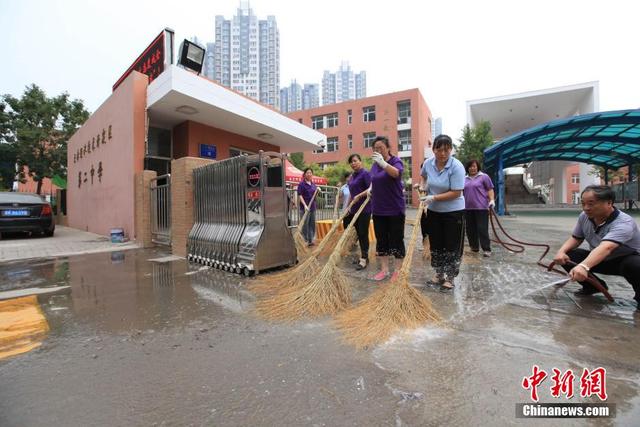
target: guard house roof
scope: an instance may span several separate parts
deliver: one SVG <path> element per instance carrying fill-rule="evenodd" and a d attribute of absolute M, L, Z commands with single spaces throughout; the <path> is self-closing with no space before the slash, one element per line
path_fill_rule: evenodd
<path fill-rule="evenodd" d="M 266 142 L 280 147 L 282 152 L 298 152 L 315 150 L 322 144 L 326 144 L 326 136 L 266 106 L 193 73 L 172 65 L 150 83 L 147 92 L 147 106 L 151 120 L 154 125 L 172 127 L 186 120 L 190 120 L 230 132 Z"/>
<path fill-rule="evenodd" d="M 640 109 L 593 113 L 577 116 L 567 119 L 554 120 L 522 131 L 506 138 L 484 150 L 484 169 L 495 170 L 498 163 L 498 157 L 502 154 L 502 167 L 505 168 L 538 160 L 554 160 L 575 161 L 615 169 L 640 162 Z"/>

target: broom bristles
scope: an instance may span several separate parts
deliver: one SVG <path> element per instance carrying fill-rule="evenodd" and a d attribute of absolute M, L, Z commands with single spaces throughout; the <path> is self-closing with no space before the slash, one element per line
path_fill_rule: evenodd
<path fill-rule="evenodd" d="M 387 285 L 377 290 L 354 307 L 339 314 L 336 320 L 337 329 L 343 333 L 345 340 L 359 348 L 365 347 L 386 341 L 392 334 L 401 329 L 414 329 L 428 322 L 440 322 L 441 318 L 434 309 L 429 299 L 409 285 L 409 273 L 418 234 L 418 228 L 415 224 L 406 256 L 396 278 Z M 417 218 L 421 215 L 424 208 L 422 202 L 418 208 Z"/>
<path fill-rule="evenodd" d="M 258 277 L 255 282 L 249 285 L 249 289 L 253 292 L 264 295 L 273 293 L 284 288 L 302 286 L 306 284 L 309 279 L 317 274 L 321 267 L 317 259 L 322 255 L 328 255 L 326 252 L 334 249 L 341 236 L 338 231 L 340 225 L 356 201 L 352 201 L 339 220 L 334 223 L 332 227 L 309 257 L 291 269 L 282 272 L 264 275 Z"/>
<path fill-rule="evenodd" d="M 263 298 L 256 303 L 256 312 L 265 318 L 271 320 L 291 320 L 306 316 L 313 317 L 329 314 L 333 314 L 346 308 L 351 302 L 350 284 L 341 271 L 337 268 L 337 264 L 341 257 L 341 252 L 354 223 L 370 199 L 367 198 L 354 216 L 354 219 L 340 238 L 333 252 L 320 272 L 312 277 L 310 282 L 302 282 L 303 286 L 297 286 L 280 289 L 269 299 Z"/>

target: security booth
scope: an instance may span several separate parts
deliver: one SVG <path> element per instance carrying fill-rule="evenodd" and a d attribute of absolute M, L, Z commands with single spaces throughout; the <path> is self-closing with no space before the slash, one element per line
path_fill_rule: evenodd
<path fill-rule="evenodd" d="M 327 140 L 324 135 L 281 114 L 272 108 L 222 86 L 200 75 L 192 69 L 174 63 L 173 32 L 165 29 L 143 52 L 115 84 L 111 95 L 91 116 L 69 141 L 67 163 L 69 180 L 67 204 L 69 226 L 107 236 L 112 229 L 122 229 L 126 238 L 138 241 L 143 246 L 152 245 L 154 241 L 170 245 L 174 254 L 186 256 L 187 240 L 193 225 L 193 169 L 211 163 L 220 163 L 235 156 L 246 156 L 247 162 L 255 161 L 261 175 L 259 188 L 262 220 L 254 220 L 249 210 L 247 224 L 260 223 L 265 237 L 270 231 L 271 212 L 262 210 L 270 205 L 272 179 L 264 179 L 276 173 L 274 167 L 259 164 L 258 158 L 268 158 L 275 162 L 281 152 L 299 152 L 315 150 Z M 212 252 L 203 253 L 212 260 L 220 259 L 221 265 L 260 270 L 273 263 L 263 259 L 259 239 L 254 244 L 254 255 L 230 251 L 220 258 Z M 222 199 L 222 206 L 215 206 L 217 215 L 223 215 L 224 220 L 208 221 L 220 235 L 232 232 L 222 227 L 233 227 L 233 233 L 240 234 L 237 205 L 227 206 L 232 200 Z M 240 168 L 246 173 L 244 159 L 225 162 L 224 168 Z M 251 229 L 248 225 L 242 231 L 249 240 Z M 152 224 L 159 225 L 153 238 L 151 232 Z M 233 241 L 221 238 L 217 245 Z M 187 54 L 191 61 L 199 55 Z M 245 200 L 246 208 L 252 207 L 251 202 Z M 227 176 L 231 176 L 232 170 L 226 170 Z M 216 245 L 216 254 L 222 253 Z"/>

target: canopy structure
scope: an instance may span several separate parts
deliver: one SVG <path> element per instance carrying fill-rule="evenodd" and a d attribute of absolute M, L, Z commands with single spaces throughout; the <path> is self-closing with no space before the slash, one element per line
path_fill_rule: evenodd
<path fill-rule="evenodd" d="M 297 168 L 287 160 L 285 160 L 285 181 L 288 182 L 297 183 L 302 182 L 303 172 Z M 327 179 L 323 177 L 319 177 L 314 175 L 312 178 L 312 182 L 318 185 L 327 185 Z"/>
<path fill-rule="evenodd" d="M 488 148 L 484 152 L 484 168 L 497 174 L 498 208 L 499 213 L 504 213 L 504 168 L 535 161 L 550 160 L 559 160 L 580 162 L 604 167 L 605 169 L 615 169 L 640 163 L 640 109 L 635 109 L 587 114 L 548 122 L 525 130 L 504 139 Z"/>

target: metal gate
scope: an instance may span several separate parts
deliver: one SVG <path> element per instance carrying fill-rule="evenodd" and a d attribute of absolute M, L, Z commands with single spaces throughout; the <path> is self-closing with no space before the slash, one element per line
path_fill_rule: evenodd
<path fill-rule="evenodd" d="M 164 245 L 171 245 L 171 181 L 170 174 L 165 174 L 157 177 L 151 180 L 150 188 L 151 196 L 151 228 L 152 242 Z"/>

